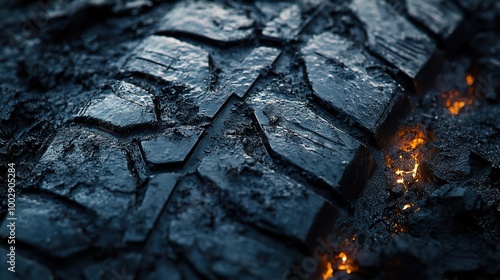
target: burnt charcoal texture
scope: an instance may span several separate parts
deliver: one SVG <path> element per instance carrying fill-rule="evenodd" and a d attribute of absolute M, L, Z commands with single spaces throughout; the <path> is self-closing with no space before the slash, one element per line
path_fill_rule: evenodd
<path fill-rule="evenodd" d="M 8 186 L 0 189 L 0 257 L 0 279 L 39 280 L 182 279 L 499 279 L 500 271 L 500 115 L 498 92 L 500 82 L 499 4 L 494 1 L 394 0 L 360 0 L 338 1 L 308 0 L 250 1 L 228 0 L 123 1 L 99 0 L 47 1 L 7 1 L 0 10 L 1 35 L 0 70 L 0 179 Z M 8 271 L 13 252 L 16 272 Z"/>
<path fill-rule="evenodd" d="M 273 38 L 289 40 L 294 39 L 298 35 L 302 23 L 301 18 L 301 13 L 300 9 L 298 5 L 292 5 L 285 9 L 274 19 L 268 23 L 266 25 L 262 32 L 263 35 Z"/>
<path fill-rule="evenodd" d="M 127 230 L 123 240 L 130 242 L 144 242 L 147 236 L 152 229 L 169 198 L 173 192 L 178 178 L 178 174 L 167 173 L 163 174 L 157 175 L 150 179 L 148 183 L 147 189 L 140 205 L 134 213 L 130 220 L 130 224 L 127 228 Z"/>
<path fill-rule="evenodd" d="M 270 151 L 286 161 L 306 171 L 327 184 L 333 189 L 337 191 L 347 199 L 351 199 L 359 193 L 370 172 L 370 164 L 371 158 L 364 145 L 330 124 L 324 119 L 305 107 L 303 103 L 294 101 L 282 100 L 277 97 L 273 97 L 272 93 L 262 93 L 250 101 L 258 124 L 265 136 Z M 358 163 L 366 168 L 362 171 L 356 169 Z"/>
<path fill-rule="evenodd" d="M 163 18 L 159 31 L 171 33 L 185 33 L 209 39 L 219 44 L 225 44 L 247 39 L 252 35 L 255 22 L 251 17 L 250 19 L 244 10 L 232 8 L 228 5 L 206 1 L 185 1 L 185 2 L 177 4 L 175 8 Z"/>
<path fill-rule="evenodd" d="M 353 0 L 351 5 L 351 9 L 365 26 L 365 31 L 368 37 L 368 48 L 396 67 L 413 80 L 418 87 L 423 88 L 427 87 L 432 75 L 436 74 L 436 70 L 437 58 L 435 57 L 436 49 L 435 42 L 425 33 L 416 27 L 407 19 L 390 7 L 388 3 L 382 0 L 371 1 Z"/>
<path fill-rule="evenodd" d="M 445 205 L 455 214 L 461 214 L 465 212 L 469 212 L 473 210 L 478 210 L 480 203 L 480 197 L 478 193 L 473 191 L 468 190 L 460 187 L 455 187 L 448 185 L 446 185 L 441 187 L 433 193 L 431 195 L 430 199 L 436 201 Z"/>
<path fill-rule="evenodd" d="M 142 141 L 140 145 L 146 162 L 155 165 L 176 165 L 183 164 L 187 159 L 189 155 L 195 147 L 198 142 L 201 138 L 203 131 L 193 127 L 180 127 L 166 132 L 162 135 L 153 139 Z"/>
<path fill-rule="evenodd" d="M 201 48 L 182 42 L 177 39 L 157 36 L 151 36 L 142 42 L 128 59 L 123 66 L 122 71 L 141 74 L 151 76 L 173 84 L 178 86 L 187 87 L 185 98 L 192 98 L 199 109 L 200 113 L 213 117 L 225 101 L 228 96 L 221 96 L 215 93 L 208 92 L 208 88 L 210 76 L 209 61 L 209 54 Z"/>
<path fill-rule="evenodd" d="M 246 279 L 279 278 L 283 272 L 280 268 L 289 266 L 301 256 L 277 240 L 261 235 L 257 237 L 252 229 L 237 223 L 232 222 L 227 215 L 231 214 L 221 208 L 224 204 L 220 197 L 220 192 L 209 186 L 205 188 L 199 185 L 199 180 L 191 177 L 181 181 L 177 187 L 181 194 L 190 194 L 189 196 L 179 195 L 173 198 L 167 207 L 174 216 L 168 216 L 169 230 L 166 237 L 171 247 L 184 256 L 197 273 L 203 274 L 205 279 L 228 279 L 235 278 Z M 193 227 L 194 223 L 198 227 Z"/>
<path fill-rule="evenodd" d="M 408 0 L 407 5 L 408 12 L 411 18 L 413 18 L 418 22 L 428 28 L 431 32 L 439 37 L 448 46 L 446 47 L 454 48 L 461 44 L 466 37 L 464 33 L 464 27 L 461 28 L 461 24 L 463 23 L 465 16 L 461 9 L 451 1 L 427 0 L 422 1 Z"/>
<path fill-rule="evenodd" d="M 249 156 L 236 153 L 228 156 L 207 157 L 198 168 L 198 173 L 216 184 L 222 191 L 227 202 L 234 211 L 241 212 L 246 216 L 244 219 L 262 228 L 279 234 L 283 234 L 296 239 L 312 247 L 315 237 L 326 235 L 329 229 L 335 222 L 337 211 L 319 196 L 308 190 L 303 186 L 262 166 Z M 303 207 L 304 210 L 299 212 L 295 210 Z"/>
<path fill-rule="evenodd" d="M 260 47 L 253 50 L 237 68 L 233 69 L 226 81 L 224 82 L 224 86 L 221 90 L 223 96 L 229 97 L 230 94 L 234 94 L 241 98 L 244 97 L 247 92 L 257 79 L 261 73 L 270 68 L 280 54 L 280 50 L 274 48 L 264 47 Z"/>
<path fill-rule="evenodd" d="M 119 146 L 119 144 L 94 133 L 76 128 L 72 128 L 58 135 L 41 158 L 36 168 L 37 178 L 40 182 L 39 188 L 48 192 L 65 197 L 85 207 L 103 217 L 112 217 L 125 210 L 134 203 L 137 184 L 136 179 L 129 168 L 129 161 L 126 151 Z M 95 170 L 100 166 L 104 168 Z"/>
<path fill-rule="evenodd" d="M 156 121 L 152 96 L 145 91 L 131 84 L 120 82 L 111 85 L 111 89 L 106 90 L 93 98 L 79 113 L 76 117 L 86 121 L 95 121 L 105 127 L 109 127 L 117 132 L 130 130 L 150 125 Z"/>
<path fill-rule="evenodd" d="M 386 131 L 382 129 L 391 118 L 395 118 L 394 113 L 399 113 L 395 107 L 403 101 L 402 89 L 389 75 L 385 73 L 380 64 L 363 53 L 364 51 L 346 39 L 336 35 L 325 33 L 313 37 L 302 51 L 308 72 L 308 77 L 311 83 L 314 95 L 334 109 L 351 118 L 373 134 L 376 138 L 381 138 Z"/>

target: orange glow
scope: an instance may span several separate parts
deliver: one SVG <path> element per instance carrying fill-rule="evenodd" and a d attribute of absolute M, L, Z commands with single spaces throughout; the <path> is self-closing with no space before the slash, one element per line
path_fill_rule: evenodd
<path fill-rule="evenodd" d="M 413 169 L 409 170 L 395 169 L 394 171 L 396 175 L 401 176 L 400 178 L 397 178 L 396 182 L 405 186 L 405 190 L 406 189 L 408 181 L 407 183 L 405 180 L 406 175 L 410 175 L 414 179 L 413 182 L 418 182 L 418 169 L 419 163 L 417 157 L 417 155 L 412 155 L 412 156 L 414 160 Z"/>
<path fill-rule="evenodd" d="M 351 260 L 350 260 L 345 252 L 341 252 L 336 258 L 341 260 L 341 265 L 340 263 L 337 267 L 337 269 L 341 271 L 345 271 L 349 274 L 355 271 L 355 265 L 354 267 Z"/>
<path fill-rule="evenodd" d="M 460 92 L 456 91 L 450 91 L 447 93 L 442 93 L 441 96 L 445 101 L 445 105 L 449 112 L 453 115 L 458 115 L 463 108 L 467 105 L 471 105 L 474 103 L 473 100 L 473 96 L 469 97 L 460 95 Z"/>
<path fill-rule="evenodd" d="M 418 138 L 413 139 L 407 144 L 414 149 L 420 145 L 421 145 L 425 143 L 425 139 L 420 137 Z"/>
<path fill-rule="evenodd" d="M 332 266 L 333 265 L 329 262 L 327 262 L 327 270 L 322 274 L 323 280 L 325 280 L 329 279 L 333 277 L 333 271 L 334 273 Z"/>
<path fill-rule="evenodd" d="M 402 145 L 401 150 L 406 152 L 410 152 L 414 150 L 420 146 L 421 145 L 426 143 L 427 137 L 421 128 L 417 126 L 418 127 L 402 129 L 398 134 L 402 141 Z M 400 158 L 402 158 L 402 155 L 400 155 Z"/>
<path fill-rule="evenodd" d="M 468 86 L 472 86 L 473 85 L 475 80 L 473 76 L 469 73 L 467 73 L 466 76 L 466 82 Z"/>
<path fill-rule="evenodd" d="M 337 271 L 345 271 L 348 275 L 357 270 L 357 268 L 353 262 L 347 255 L 348 254 L 344 252 L 340 252 L 339 254 L 334 257 L 334 260 L 326 262 L 326 269 L 322 274 L 323 280 L 331 279 L 333 277 L 334 273 L 334 266 Z"/>
<path fill-rule="evenodd" d="M 465 92 L 461 92 L 457 90 L 451 90 L 447 92 L 441 93 L 441 98 L 445 100 L 445 105 L 449 112 L 454 116 L 458 115 L 465 106 L 474 104 L 475 97 L 474 99 L 475 86 L 474 88 L 475 79 L 473 75 L 468 72 L 465 77 L 465 81 L 469 89 Z"/>
<path fill-rule="evenodd" d="M 388 154 L 386 158 L 388 166 L 394 171 L 396 183 L 403 185 L 405 190 L 408 190 L 408 186 L 419 181 L 418 170 L 420 163 L 420 157 L 418 150 L 421 146 L 427 143 L 428 137 L 424 128 L 419 125 L 415 127 L 409 127 L 399 130 L 398 135 L 399 139 L 397 139 L 396 145 L 399 146 L 399 151 L 391 157 Z"/>
<path fill-rule="evenodd" d="M 412 207 L 414 205 L 407 203 L 409 204 L 405 204 L 403 207 L 403 210 L 406 210 Z"/>
<path fill-rule="evenodd" d="M 344 254 L 343 252 L 339 254 L 339 256 L 341 259 L 344 264 L 347 260 L 347 257 L 345 253 Z"/>

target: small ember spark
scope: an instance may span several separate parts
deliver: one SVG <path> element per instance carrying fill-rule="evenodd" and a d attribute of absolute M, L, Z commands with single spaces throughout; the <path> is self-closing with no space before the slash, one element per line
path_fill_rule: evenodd
<path fill-rule="evenodd" d="M 445 100 L 445 105 L 449 112 L 453 115 L 458 115 L 463 108 L 467 105 L 472 105 L 474 102 L 474 88 L 475 78 L 469 73 L 467 73 L 465 79 L 468 89 L 467 93 L 462 93 L 457 90 L 451 90 L 447 92 L 441 94 L 441 98 Z"/>
<path fill-rule="evenodd" d="M 391 144 L 386 151 L 386 163 L 390 170 L 388 186 L 393 204 L 390 211 L 384 219 L 388 230 L 395 236 L 409 231 L 405 224 L 407 215 L 418 211 L 416 205 L 413 201 L 414 196 L 410 194 L 419 194 L 422 189 L 423 184 L 421 182 L 428 180 L 425 163 L 432 153 L 432 148 L 428 147 L 429 143 L 434 140 L 434 135 L 431 129 L 426 127 L 422 124 L 405 127 L 401 128 L 391 142 Z"/>
<path fill-rule="evenodd" d="M 396 183 L 403 185 L 406 191 L 410 184 L 418 182 L 419 179 L 418 174 L 418 168 L 420 164 L 419 155 L 417 151 L 418 148 L 426 143 L 428 139 L 428 137 L 421 126 L 415 126 L 417 127 L 404 128 L 397 133 L 399 138 L 397 144 L 400 148 L 396 154 L 397 158 L 387 156 L 388 166 L 393 169 L 396 176 Z"/>
<path fill-rule="evenodd" d="M 339 254 L 340 259 L 341 258 L 343 263 L 345 263 L 347 261 L 347 257 L 345 253 L 344 254 L 343 252 Z"/>
<path fill-rule="evenodd" d="M 473 76 L 469 73 L 467 73 L 466 76 L 466 82 L 468 86 L 472 86 L 473 85 L 475 80 Z"/>
<path fill-rule="evenodd" d="M 327 262 L 327 270 L 322 274 L 323 280 L 327 280 L 333 277 L 333 271 L 334 273 L 331 262 Z"/>
<path fill-rule="evenodd" d="M 338 270 L 345 271 L 349 274 L 353 272 L 354 266 L 352 266 L 352 263 L 348 258 L 346 254 L 347 253 L 341 252 L 336 258 L 341 260 L 341 265 L 340 263 L 337 267 Z"/>
<path fill-rule="evenodd" d="M 403 210 L 406 210 L 412 207 L 414 205 L 407 203 L 409 204 L 405 204 L 403 207 Z"/>
<path fill-rule="evenodd" d="M 334 268 L 339 271 L 344 271 L 348 274 L 352 274 L 351 273 L 356 271 L 358 269 L 352 260 L 348 258 L 347 254 L 344 252 L 340 252 L 339 254 L 335 256 L 334 260 L 326 262 L 326 270 L 322 273 L 323 280 L 326 280 L 332 278 L 334 274 Z"/>

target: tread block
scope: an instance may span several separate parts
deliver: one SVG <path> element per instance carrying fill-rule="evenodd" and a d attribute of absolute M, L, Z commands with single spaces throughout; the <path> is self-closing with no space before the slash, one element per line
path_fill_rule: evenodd
<path fill-rule="evenodd" d="M 51 201 L 42 200 L 38 201 L 23 197 L 18 197 L 16 210 L 17 220 L 15 221 L 16 229 L 16 241 L 21 241 L 42 251 L 49 256 L 60 258 L 64 258 L 76 253 L 86 250 L 90 246 L 90 241 L 82 232 L 84 225 L 76 221 L 76 217 L 83 216 L 79 212 L 60 205 Z M 1 225 L 0 232 L 0 236 L 3 239 L 9 236 L 8 220 L 4 220 Z"/>
<path fill-rule="evenodd" d="M 134 203 L 137 181 L 129 169 L 129 161 L 125 150 L 120 147 L 118 143 L 86 130 L 75 128 L 70 128 L 60 132 L 48 148 L 35 168 L 35 173 L 42 189 L 63 196 L 84 206 L 105 218 L 116 216 L 124 212 Z"/>
<path fill-rule="evenodd" d="M 209 78 L 209 53 L 199 47 L 180 41 L 174 38 L 159 36 L 150 36 L 143 41 L 132 53 L 122 67 L 122 71 L 127 72 L 134 72 L 149 75 L 160 79 L 164 81 L 189 87 L 191 92 L 199 94 L 207 91 Z"/>
<path fill-rule="evenodd" d="M 170 129 L 161 135 L 152 139 L 143 141 L 140 143 L 144 158 L 147 163 L 157 166 L 182 165 L 187 160 L 189 155 L 194 149 L 201 138 L 204 130 L 194 127 L 179 127 L 174 129 Z"/>
<path fill-rule="evenodd" d="M 160 27 L 159 32 L 178 33 L 182 33 L 205 38 L 222 45 L 247 39 L 253 34 L 255 21 L 249 17 L 245 11 L 232 8 L 227 5 L 220 3 L 205 1 L 186 1 L 176 5 L 174 9 L 165 16 Z"/>
<path fill-rule="evenodd" d="M 464 19 L 464 16 L 462 10 L 452 2 L 448 0 L 406 0 L 408 12 L 409 16 L 413 18 L 420 23 L 424 25 L 442 40 L 448 46 L 456 44 L 455 40 L 451 41 L 453 33 L 455 33 Z"/>
<path fill-rule="evenodd" d="M 196 270 L 209 280 L 222 279 L 281 279 L 282 274 L 289 268 L 298 257 L 294 256 L 287 248 L 270 239 L 257 240 L 245 235 L 244 229 L 229 223 L 219 224 L 209 231 L 203 231 L 195 226 L 196 221 L 187 216 L 182 220 L 171 224 L 168 238 L 179 250 L 193 266 Z"/>
<path fill-rule="evenodd" d="M 402 99 L 402 88 L 388 75 L 381 70 L 374 72 L 379 65 L 351 42 L 339 36 L 328 33 L 323 33 L 312 38 L 302 50 L 303 57 L 305 61 L 309 80 L 315 96 L 330 107 L 348 116 L 370 132 L 377 138 L 384 136 L 382 127 L 386 124 L 387 118 L 393 110 L 395 104 Z"/>
<path fill-rule="evenodd" d="M 276 40 L 283 40 L 287 41 L 295 39 L 299 34 L 303 25 L 302 14 L 301 8 L 297 4 L 293 4 L 288 7 L 282 10 L 280 14 L 272 20 L 267 23 L 263 29 L 262 34 L 267 37 Z"/>
<path fill-rule="evenodd" d="M 136 73 L 148 75 L 184 88 L 182 92 L 182 98 L 193 102 L 198 108 L 199 113 L 212 119 L 231 95 L 227 93 L 214 92 L 209 90 L 209 83 L 211 79 L 211 74 L 209 65 L 210 57 L 209 53 L 199 47 L 183 42 L 173 38 L 158 36 L 150 36 L 141 43 L 123 65 L 122 71 L 126 73 Z M 159 104 L 164 108 L 171 108 L 166 104 Z"/>
<path fill-rule="evenodd" d="M 91 100 L 87 105 L 83 107 L 77 115 L 77 119 L 90 119 L 98 121 L 99 123 L 116 131 L 127 131 L 154 123 L 156 120 L 154 109 L 153 99 L 151 95 L 144 90 L 134 85 L 124 82 L 114 82 L 108 90 Z"/>
<path fill-rule="evenodd" d="M 249 104 L 254 110 L 254 114 L 260 128 L 265 136 L 270 152 L 313 175 L 327 184 L 347 200 L 352 200 L 359 194 L 371 171 L 373 160 L 364 145 L 332 125 L 309 109 L 301 102 L 281 99 L 269 93 L 253 97 Z"/>
<path fill-rule="evenodd" d="M 430 37 L 418 29 L 406 19 L 395 11 L 389 8 L 387 3 L 383 0 L 366 1 L 364 0 L 353 0 L 350 6 L 352 10 L 364 25 L 368 36 L 368 46 L 371 50 L 385 59 L 415 81 L 420 87 L 429 81 L 421 78 L 427 71 L 434 70 L 428 64 L 434 62 L 433 56 L 436 51 L 436 46 Z"/>
<path fill-rule="evenodd" d="M 149 181 L 145 195 L 141 204 L 130 220 L 130 224 L 126 232 L 124 239 L 129 242 L 144 242 L 147 236 L 152 229 L 158 218 L 164 206 L 172 193 L 177 182 L 178 174 L 166 173 L 157 175 Z"/>
<path fill-rule="evenodd" d="M 263 70 L 269 67 L 271 67 L 281 53 L 279 49 L 267 47 L 258 47 L 253 50 L 236 69 L 233 70 L 224 84 L 226 86 L 221 90 L 224 92 L 223 96 L 233 93 L 242 98 L 255 82 Z"/>
<path fill-rule="evenodd" d="M 330 227 L 335 223 L 338 213 L 334 207 L 317 195 L 303 186 L 287 177 L 280 175 L 258 163 L 252 158 L 242 153 L 233 153 L 228 155 L 218 155 L 205 158 L 198 168 L 198 173 L 214 183 L 222 190 L 225 204 L 235 211 L 244 214 L 241 218 L 261 228 L 280 234 L 286 235 L 304 243 L 312 248 L 316 237 L 325 235 Z"/>

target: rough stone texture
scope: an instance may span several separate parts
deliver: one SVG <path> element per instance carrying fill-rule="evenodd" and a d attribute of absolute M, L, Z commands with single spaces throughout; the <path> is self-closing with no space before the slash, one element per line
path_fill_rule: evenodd
<path fill-rule="evenodd" d="M 50 271 L 36 262 L 22 257 L 17 251 L 15 258 L 16 258 L 15 273 L 7 270 L 7 268 L 11 266 L 7 263 L 9 256 L 7 256 L 10 252 L 4 248 L 0 248 L 0 261 L 4 267 L 0 271 L 0 279 L 13 280 L 37 279 L 44 280 L 50 280 L 54 279 L 54 278 Z"/>
<path fill-rule="evenodd" d="M 109 88 L 95 97 L 85 106 L 78 113 L 77 118 L 95 120 L 100 124 L 117 131 L 124 131 L 154 123 L 156 121 L 152 96 L 144 90 L 131 84 L 124 82 L 113 82 Z"/>
<path fill-rule="evenodd" d="M 435 44 L 429 36 L 419 30 L 406 19 L 388 6 L 386 2 L 382 0 L 367 1 L 361 0 L 353 0 L 350 7 L 360 20 L 365 25 L 366 33 L 368 37 L 368 46 L 371 50 L 379 55 L 398 68 L 418 84 L 422 84 L 427 81 L 421 76 L 435 67 L 428 66 L 430 62 L 434 62 L 432 56 L 434 55 L 436 48 Z"/>
<path fill-rule="evenodd" d="M 272 153 L 315 176 L 326 183 L 332 188 L 337 191 L 347 199 L 351 199 L 359 193 L 370 172 L 372 159 L 366 152 L 366 147 L 340 130 L 331 125 L 327 121 L 308 109 L 304 103 L 280 99 L 269 92 L 252 98 L 251 103 L 257 122 L 264 134 L 269 148 Z"/>
<path fill-rule="evenodd" d="M 124 238 L 127 241 L 138 242 L 142 242 L 144 241 L 156 222 L 163 208 L 164 207 L 173 191 L 176 184 L 178 175 L 170 173 L 166 174 L 161 174 L 157 175 L 151 179 L 148 184 L 147 189 L 142 202 L 138 209 L 133 214 L 130 220 L 130 224 Z"/>
<path fill-rule="evenodd" d="M 281 13 L 275 18 L 266 24 L 265 28 L 263 29 L 262 34 L 267 37 L 277 40 L 291 40 L 297 37 L 301 29 L 303 23 L 302 16 L 302 12 L 299 6 L 294 4 L 281 11 Z"/>
<path fill-rule="evenodd" d="M 323 102 L 335 110 L 342 113 L 351 118 L 377 137 L 385 136 L 382 128 L 389 118 L 388 117 L 393 111 L 395 104 L 402 101 L 402 88 L 388 75 L 381 69 L 376 69 L 379 65 L 351 42 L 339 36 L 328 33 L 322 33 L 312 38 L 302 50 L 303 55 L 306 65 L 309 80 L 312 86 L 313 94 Z"/>
<path fill-rule="evenodd" d="M 66 197 L 82 205 L 104 217 L 112 217 L 124 212 L 134 203 L 137 182 L 128 167 L 129 161 L 125 150 L 116 143 L 104 137 L 82 129 L 70 128 L 59 133 L 40 160 L 35 170 L 37 178 L 41 189 Z"/>
<path fill-rule="evenodd" d="M 452 38 L 453 33 L 457 31 L 464 18 L 463 11 L 451 1 L 443 0 L 406 0 L 409 15 L 417 21 L 425 26 L 430 30 L 448 45 L 454 44 L 457 45 L 461 45 L 455 39 L 455 37 Z"/>
<path fill-rule="evenodd" d="M 329 229 L 336 222 L 337 212 L 332 206 L 317 195 L 296 182 L 282 175 L 278 174 L 256 162 L 253 158 L 241 153 L 234 153 L 229 155 L 213 156 L 204 159 L 198 169 L 199 174 L 213 182 L 222 190 L 224 199 L 229 207 L 235 211 L 244 213 L 243 219 L 262 228 L 280 235 L 286 235 L 296 239 L 312 247 L 314 246 L 315 238 L 319 236 L 325 236 Z"/>
<path fill-rule="evenodd" d="M 72 209 L 49 200 L 42 199 L 34 200 L 24 197 L 19 197 L 17 201 L 16 214 L 17 220 L 15 220 L 16 228 L 16 241 L 25 243 L 42 251 L 49 256 L 61 258 L 64 258 L 87 249 L 90 245 L 90 241 L 82 232 L 85 225 L 78 222 L 78 219 L 83 219 L 84 215 L 76 210 Z M 0 236 L 2 239 L 7 237 L 9 233 L 7 226 L 11 221 L 4 220 L 0 229 Z M 34 264 L 25 263 L 26 267 L 24 273 L 29 273 L 30 268 L 43 274 L 44 270 L 38 267 Z"/>
<path fill-rule="evenodd" d="M 141 147 L 145 160 L 150 164 L 160 166 L 171 165 L 180 165 L 184 163 L 199 141 L 204 130 L 193 127 L 178 127 L 180 128 L 171 129 L 152 139 L 141 142 Z"/>
<path fill-rule="evenodd" d="M 233 93 L 242 98 L 255 82 L 263 70 L 271 66 L 281 53 L 278 49 L 266 47 L 259 47 L 254 49 L 237 68 L 232 70 L 224 85 L 223 89 L 221 89 L 223 97 Z"/>
<path fill-rule="evenodd" d="M 206 38 L 220 44 L 225 44 L 246 39 L 252 35 L 253 31 L 254 20 L 248 17 L 244 10 L 237 10 L 221 3 L 217 3 L 206 1 L 188 1 L 179 3 L 170 13 L 168 13 L 161 22 L 160 32 L 177 33 L 183 33 Z"/>

